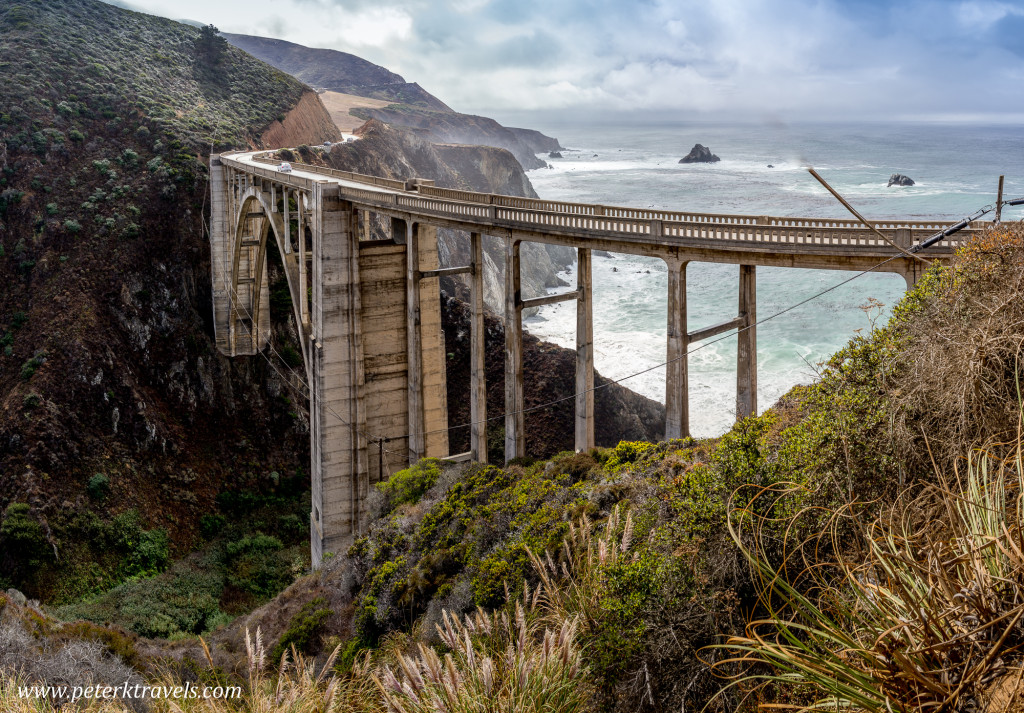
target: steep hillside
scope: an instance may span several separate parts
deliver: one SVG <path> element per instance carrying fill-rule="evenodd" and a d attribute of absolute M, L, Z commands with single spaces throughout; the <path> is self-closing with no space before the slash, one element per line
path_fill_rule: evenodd
<path fill-rule="evenodd" d="M 340 141 L 341 133 L 316 93 L 308 89 L 301 97 L 295 106 L 264 129 L 259 139 L 265 146 L 285 146 L 301 144 L 311 140 L 310 137 L 319 137 L 315 141 Z"/>
<path fill-rule="evenodd" d="M 188 605 L 162 594 L 126 605 L 152 634 L 203 630 L 218 618 L 245 610 L 274 594 L 305 566 L 308 535 L 308 430 L 302 381 L 288 372 L 297 364 L 222 358 L 212 345 L 210 266 L 204 224 L 208 203 L 206 160 L 210 150 L 333 142 L 339 135 L 316 94 L 298 81 L 223 42 L 216 33 L 89 0 L 31 0 L 0 5 L 0 64 L 6 71 L 0 115 L 0 316 L 0 589 L 12 585 L 52 603 L 65 603 L 168 568 L 175 557 L 203 549 L 180 566 L 190 578 Z M 424 141 L 378 124 L 381 137 L 338 147 L 338 153 L 369 173 L 427 174 L 451 185 L 473 188 Z M 531 190 L 518 164 L 507 152 L 479 148 L 507 189 Z M 295 355 L 287 294 L 270 305 L 280 353 Z M 173 601 L 188 622 L 144 613 Z M 536 260 L 553 276 L 551 256 L 539 247 Z M 283 281 L 273 263 L 268 274 L 273 290 Z"/>
<path fill-rule="evenodd" d="M 418 84 L 406 82 L 400 75 L 351 54 L 335 50 L 310 48 L 282 40 L 254 36 L 226 33 L 225 37 L 234 45 L 275 67 L 292 75 L 309 85 L 338 92 L 422 107 L 444 112 L 451 111 L 444 103 L 421 88 Z"/>
<path fill-rule="evenodd" d="M 226 492 L 274 493 L 307 467 L 308 434 L 291 401 L 294 394 L 264 361 L 222 359 L 211 342 L 209 260 L 203 217 L 207 199 L 205 159 L 212 148 L 263 146 L 265 134 L 314 143 L 338 134 L 314 94 L 293 78 L 193 27 L 87 0 L 28 0 L 0 5 L 0 64 L 4 69 L 0 127 L 0 396 L 0 579 L 52 600 L 66 599 L 166 565 L 169 555 L 186 550 L 198 539 L 200 516 L 216 511 L 215 500 Z"/>

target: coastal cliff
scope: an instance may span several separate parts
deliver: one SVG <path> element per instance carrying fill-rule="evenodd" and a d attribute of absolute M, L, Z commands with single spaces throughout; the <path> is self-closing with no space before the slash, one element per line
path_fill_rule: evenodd
<path fill-rule="evenodd" d="M 229 33 L 225 35 L 231 43 L 316 88 L 390 102 L 386 106 L 349 108 L 348 113 L 363 120 L 374 119 L 413 130 L 422 138 L 435 143 L 453 143 L 490 146 L 509 150 L 526 170 L 542 168 L 548 164 L 536 157 L 537 153 L 561 149 L 557 140 L 530 129 L 508 128 L 489 118 L 458 113 L 415 83 L 408 83 L 398 74 L 350 54 L 333 50 L 310 48 L 277 39 Z M 292 145 L 281 142 L 278 146 Z"/>
<path fill-rule="evenodd" d="M 524 388 L 524 405 L 526 409 L 554 401 L 561 401 L 553 406 L 527 413 L 525 419 L 527 456 L 536 458 L 574 449 L 575 379 L 576 351 L 544 342 L 526 332 L 523 339 Z M 595 373 L 595 439 L 598 446 L 613 446 L 620 441 L 658 441 L 665 436 L 665 405 L 646 398 Z M 470 371 L 469 335 L 470 331 L 470 313 L 467 303 L 451 296 L 453 286 L 448 277 L 443 282 L 442 315 L 446 339 L 449 417 L 450 424 L 470 423 L 470 404 L 466 394 Z M 501 463 L 503 454 L 504 421 L 499 418 L 504 412 L 504 372 L 505 334 L 502 320 L 487 314 L 485 321 L 486 372 L 488 417 L 494 419 L 488 425 L 491 463 Z M 449 435 L 451 452 L 469 451 L 469 428 L 453 430 Z"/>
<path fill-rule="evenodd" d="M 508 151 L 487 146 L 447 145 L 435 144 L 408 130 L 371 119 L 356 131 L 359 141 L 335 145 L 325 156 L 311 155 L 310 160 L 324 163 L 334 168 L 399 179 L 424 178 L 434 180 L 438 186 L 483 192 L 494 192 L 527 197 L 538 197 L 519 163 Z M 524 296 L 528 298 L 545 295 L 547 288 L 563 284 L 556 274 L 574 262 L 575 254 L 571 248 L 530 243 L 523 244 L 522 276 Z M 504 247 L 497 239 L 489 238 L 485 240 L 485 301 L 489 309 L 497 314 L 504 312 Z M 443 267 L 466 265 L 469 258 L 469 237 L 464 231 L 438 230 L 439 255 Z M 468 288 L 468 280 L 460 275 L 459 282 Z"/>
<path fill-rule="evenodd" d="M 307 143 L 335 142 L 342 140 L 340 132 L 315 92 L 307 90 L 301 96 L 297 104 L 281 117 L 274 120 L 271 125 L 262 131 L 260 142 L 265 147 L 291 146 Z"/>
<path fill-rule="evenodd" d="M 383 108 L 360 107 L 350 110 L 353 115 L 367 119 L 373 118 L 383 122 L 411 129 L 423 139 L 436 143 L 468 144 L 490 146 L 508 150 L 526 170 L 546 167 L 547 163 L 537 158 L 531 145 L 514 132 L 504 127 L 494 120 L 485 117 L 447 112 L 432 111 L 410 106 L 394 106 Z"/>

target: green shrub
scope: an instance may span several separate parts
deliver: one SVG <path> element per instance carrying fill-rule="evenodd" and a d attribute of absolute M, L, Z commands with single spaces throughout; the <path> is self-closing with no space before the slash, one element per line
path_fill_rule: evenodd
<path fill-rule="evenodd" d="M 280 351 L 281 357 L 284 362 L 288 367 L 293 369 L 302 366 L 303 362 L 302 354 L 293 346 L 289 343 L 283 346 Z"/>
<path fill-rule="evenodd" d="M 170 560 L 170 541 L 167 531 L 163 529 L 152 529 L 141 532 L 137 545 L 130 554 L 127 564 L 129 576 L 149 576 L 165 570 Z"/>
<path fill-rule="evenodd" d="M 208 540 L 212 539 L 218 535 L 224 528 L 227 522 L 224 516 L 217 514 L 205 514 L 200 519 L 200 531 L 203 537 Z"/>
<path fill-rule="evenodd" d="M 64 221 L 63 226 L 66 231 L 72 234 L 77 234 L 81 229 L 81 224 L 76 220 L 72 219 L 68 219 Z"/>
<path fill-rule="evenodd" d="M 170 560 L 170 540 L 167 532 L 162 529 L 145 530 L 138 512 L 134 509 L 118 514 L 105 529 L 105 535 L 108 545 L 122 554 L 122 559 L 118 569 L 120 578 L 150 576 L 166 569 Z"/>
<path fill-rule="evenodd" d="M 116 175 L 111 167 L 111 163 L 108 159 L 93 160 L 93 167 L 98 173 L 104 177 L 109 177 Z"/>
<path fill-rule="evenodd" d="M 122 153 L 118 159 L 119 163 L 123 166 L 128 167 L 134 167 L 138 162 L 139 158 L 138 153 L 130 148 L 126 148 Z"/>
<path fill-rule="evenodd" d="M 54 202 L 51 202 L 46 204 L 46 211 L 48 215 L 56 215 L 59 209 L 58 204 Z"/>
<path fill-rule="evenodd" d="M 109 494 L 110 488 L 110 479 L 105 473 L 96 473 L 90 479 L 87 486 L 87 491 L 90 497 L 96 500 L 103 500 Z"/>
<path fill-rule="evenodd" d="M 294 645 L 297 651 L 307 654 L 315 654 L 326 627 L 326 620 L 334 614 L 326 605 L 326 599 L 318 597 L 304 605 L 291 619 L 285 631 L 271 653 L 271 661 L 276 662 L 280 660 L 283 653 L 288 650 Z"/>
<path fill-rule="evenodd" d="M 25 395 L 23 399 L 23 405 L 26 409 L 30 409 L 36 407 L 40 402 L 40 398 L 39 394 L 34 393 L 30 393 Z"/>
<path fill-rule="evenodd" d="M 16 189 L 7 189 L 0 193 L 0 217 L 5 216 L 10 208 L 20 203 L 24 196 L 24 192 Z"/>
<path fill-rule="evenodd" d="M 424 459 L 409 468 L 398 471 L 387 480 L 377 484 L 377 489 L 386 497 L 389 510 L 394 508 L 403 503 L 412 503 L 418 501 L 427 490 L 435 484 L 440 474 L 440 461 L 436 459 Z"/>
<path fill-rule="evenodd" d="M 308 533 L 308 520 L 293 513 L 278 516 L 278 527 L 277 531 L 284 540 L 294 542 L 304 538 Z"/>
<path fill-rule="evenodd" d="M 603 466 L 610 473 L 617 473 L 623 469 L 626 465 L 634 464 L 656 449 L 658 445 L 647 442 L 639 441 L 621 441 L 613 450 L 611 455 Z"/>
<path fill-rule="evenodd" d="M 2 550 L 20 566 L 31 570 L 39 566 L 48 557 L 51 550 L 41 525 L 31 514 L 30 506 L 25 503 L 14 502 L 7 506 L 0 529 L 0 540 L 3 544 Z"/>
<path fill-rule="evenodd" d="M 227 543 L 226 550 L 228 569 L 227 581 L 234 587 L 261 600 L 269 599 L 289 584 L 292 578 L 290 564 L 282 555 L 283 543 L 275 537 L 258 534 Z"/>
<path fill-rule="evenodd" d="M 225 619 L 219 607 L 219 600 L 224 584 L 224 577 L 209 560 L 201 560 L 197 562 L 181 561 L 169 571 L 152 578 L 124 583 L 99 596 L 58 609 L 58 614 L 65 619 L 82 619 L 99 623 L 114 622 L 144 637 L 167 638 L 188 634 L 202 634 Z"/>
<path fill-rule="evenodd" d="M 45 356 L 40 353 L 24 362 L 21 368 L 20 375 L 23 381 L 29 381 L 34 375 L 38 369 L 45 361 Z"/>

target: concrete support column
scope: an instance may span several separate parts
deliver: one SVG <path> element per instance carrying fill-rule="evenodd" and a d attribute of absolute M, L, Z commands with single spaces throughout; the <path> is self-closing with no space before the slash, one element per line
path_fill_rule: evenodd
<path fill-rule="evenodd" d="M 689 343 L 687 326 L 686 279 L 686 261 L 666 260 L 668 271 L 667 350 L 666 393 L 666 439 L 689 437 L 688 366 L 688 359 L 687 355 Z"/>
<path fill-rule="evenodd" d="M 298 266 L 300 306 L 300 316 L 305 324 L 310 320 L 310 307 L 307 295 L 307 256 L 305 223 L 302 203 L 303 199 L 303 192 L 296 190 L 295 194 L 297 206 L 297 232 L 299 261 Z"/>
<path fill-rule="evenodd" d="M 284 251 L 287 256 L 292 253 L 291 233 L 290 218 L 290 202 L 291 190 L 286 186 L 282 188 L 283 198 L 283 211 L 284 233 Z"/>
<path fill-rule="evenodd" d="M 506 239 L 505 288 L 506 295 L 505 306 L 505 338 L 506 344 L 505 367 L 505 462 L 525 455 L 523 368 L 521 288 L 520 271 L 520 241 L 510 236 Z"/>
<path fill-rule="evenodd" d="M 919 260 L 910 260 L 909 258 L 905 260 L 907 264 L 906 269 L 902 274 L 905 280 L 907 292 L 911 290 L 915 287 L 917 282 L 922 278 L 929 265 Z"/>
<path fill-rule="evenodd" d="M 407 299 L 407 342 L 408 394 L 407 401 L 409 430 L 408 453 L 410 465 L 425 456 L 422 353 L 419 272 L 419 256 L 417 234 L 413 222 L 394 220 L 395 230 L 404 228 L 407 254 L 407 273 L 406 277 Z"/>
<path fill-rule="evenodd" d="M 422 368 L 422 394 L 424 434 L 423 446 L 425 457 L 444 457 L 449 456 L 447 402 L 447 357 L 441 317 L 440 277 L 421 277 L 419 284 L 421 369 Z M 414 226 L 420 273 L 438 269 L 437 228 L 429 223 L 417 222 Z"/>
<path fill-rule="evenodd" d="M 471 279 L 471 308 L 470 379 L 471 418 L 470 447 L 472 460 L 482 463 L 488 463 L 485 356 L 486 352 L 486 335 L 484 313 L 484 264 L 481 233 L 470 233 L 471 264 L 473 269 Z"/>
<path fill-rule="evenodd" d="M 211 197 L 210 224 L 211 272 L 213 291 L 213 317 L 216 345 L 221 354 L 230 355 L 231 351 L 229 338 L 230 326 L 230 273 L 232 261 L 231 253 L 233 233 L 230 225 L 231 213 L 230 206 L 232 199 L 228 184 L 229 172 L 222 164 L 218 155 L 213 155 L 210 161 L 210 185 Z"/>
<path fill-rule="evenodd" d="M 365 432 L 365 410 L 362 403 L 363 371 L 360 312 L 361 306 L 357 237 L 351 224 L 351 208 L 339 198 L 336 190 L 318 182 L 314 185 L 310 219 L 313 230 L 313 250 L 312 291 L 313 295 L 310 418 L 312 480 L 311 540 L 313 565 L 318 566 L 326 552 L 343 552 L 365 524 L 368 477 Z"/>
<path fill-rule="evenodd" d="M 737 386 L 736 409 L 737 420 L 756 414 L 757 408 L 757 356 L 756 333 L 756 267 L 752 265 L 741 265 L 739 285 L 739 314 L 744 320 L 738 335 L 737 362 Z"/>
<path fill-rule="evenodd" d="M 575 451 L 587 451 L 593 448 L 595 444 L 594 415 L 594 390 L 593 309 L 591 251 L 586 248 L 578 248 L 577 283 L 578 296 L 577 300 L 576 365 L 575 436 Z"/>

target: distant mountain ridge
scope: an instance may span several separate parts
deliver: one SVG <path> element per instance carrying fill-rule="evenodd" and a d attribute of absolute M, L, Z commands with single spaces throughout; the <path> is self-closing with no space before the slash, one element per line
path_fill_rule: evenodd
<path fill-rule="evenodd" d="M 356 107 L 348 113 L 363 120 L 374 118 L 389 124 L 411 128 L 422 138 L 433 143 L 455 143 L 490 146 L 509 150 L 526 170 L 546 167 L 547 163 L 535 154 L 561 150 L 558 140 L 534 130 L 505 127 L 490 118 L 456 112 L 415 83 L 408 83 L 398 74 L 351 54 L 334 50 L 309 48 L 279 39 L 222 33 L 232 44 L 275 67 L 316 88 L 393 102 L 389 107 Z"/>
<path fill-rule="evenodd" d="M 407 82 L 403 77 L 385 68 L 351 54 L 335 50 L 311 48 L 278 39 L 230 33 L 221 33 L 230 43 L 313 87 L 416 106 L 442 112 L 452 112 L 451 108 L 416 84 Z"/>

